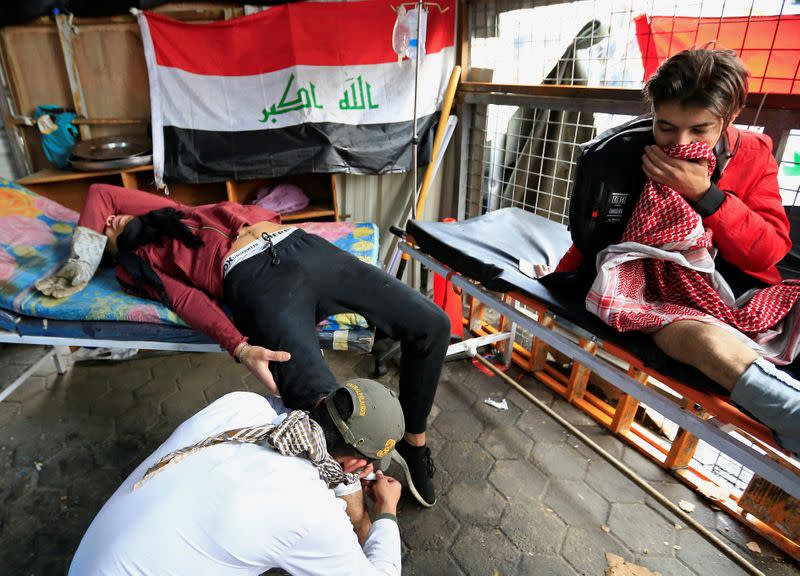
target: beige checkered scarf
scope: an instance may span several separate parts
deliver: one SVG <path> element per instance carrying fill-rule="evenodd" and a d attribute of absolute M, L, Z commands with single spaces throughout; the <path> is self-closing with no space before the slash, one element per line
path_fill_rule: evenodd
<path fill-rule="evenodd" d="M 134 485 L 134 490 L 138 489 L 143 483 L 169 466 L 177 463 L 203 448 L 226 442 L 254 443 L 271 446 L 285 456 L 301 456 L 311 461 L 317 468 L 321 479 L 331 488 L 342 483 L 351 484 L 360 481 L 356 473 L 345 473 L 340 465 L 328 454 L 324 434 L 319 424 L 310 418 L 308 413 L 302 410 L 293 411 L 278 425 L 265 425 L 229 430 L 207 438 L 193 445 L 169 453 L 149 469 L 141 480 Z"/>

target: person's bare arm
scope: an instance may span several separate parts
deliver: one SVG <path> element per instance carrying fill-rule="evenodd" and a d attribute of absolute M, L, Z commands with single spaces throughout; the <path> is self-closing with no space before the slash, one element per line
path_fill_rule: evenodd
<path fill-rule="evenodd" d="M 346 512 L 352 524 L 359 542 L 363 547 L 372 524 L 364 500 L 364 494 L 361 489 L 355 492 L 341 497 L 346 503 Z"/>

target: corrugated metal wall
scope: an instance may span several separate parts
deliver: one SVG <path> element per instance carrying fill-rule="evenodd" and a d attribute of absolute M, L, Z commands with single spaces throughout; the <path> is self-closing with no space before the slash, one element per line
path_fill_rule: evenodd
<path fill-rule="evenodd" d="M 336 180 L 338 194 L 339 208 L 342 219 L 353 221 L 369 221 L 377 223 L 380 228 L 381 239 L 380 262 L 385 262 L 391 236 L 389 228 L 392 224 L 402 226 L 406 223 L 402 212 L 412 190 L 412 175 L 408 173 L 377 176 L 338 175 Z M 435 220 L 450 215 L 450 208 L 452 204 L 454 153 L 454 143 L 451 141 L 439 171 L 433 181 L 427 196 L 426 205 L 421 217 L 425 220 Z M 412 286 L 419 287 L 420 269 L 416 264 L 408 268 L 405 279 Z M 420 182 L 424 173 L 424 169 L 419 169 Z"/>
<path fill-rule="evenodd" d="M 21 175 L 17 173 L 11 150 L 7 132 L 4 130 L 0 130 L 0 177 L 9 180 L 14 180 Z"/>
<path fill-rule="evenodd" d="M 338 175 L 336 181 L 340 213 L 343 219 L 354 221 L 370 221 L 380 225 L 382 239 L 388 237 L 390 224 L 403 225 L 402 208 L 411 193 L 412 173 L 377 176 Z M 450 175 L 449 169 L 451 150 L 449 150 L 442 165 L 430 188 L 422 218 L 426 220 L 438 219 L 441 215 L 442 197 L 443 188 L 448 190 L 452 187 L 442 184 Z M 381 259 L 385 256 L 385 242 L 382 242 Z M 420 182 L 425 169 L 419 169 Z"/>

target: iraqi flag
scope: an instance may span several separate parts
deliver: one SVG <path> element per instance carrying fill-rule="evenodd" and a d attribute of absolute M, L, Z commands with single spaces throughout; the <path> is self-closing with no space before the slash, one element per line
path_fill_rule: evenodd
<path fill-rule="evenodd" d="M 356 2 L 310 2 L 280 5 L 250 16 L 205 24 L 186 23 L 148 12 L 138 13 L 150 84 L 155 181 L 209 182 L 230 179 L 240 180 L 310 172 L 376 174 L 408 171 L 411 165 L 415 62 L 406 58 L 400 63 L 392 47 L 392 36 L 397 14 L 388 0 L 368 0 Z M 419 70 L 418 131 L 421 137 L 420 164 L 429 162 L 433 131 L 454 60 L 454 0 L 439 0 L 427 13 L 425 50 Z"/>

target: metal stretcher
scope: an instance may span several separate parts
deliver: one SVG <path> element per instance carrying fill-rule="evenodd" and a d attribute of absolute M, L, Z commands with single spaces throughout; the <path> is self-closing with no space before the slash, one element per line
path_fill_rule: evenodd
<path fill-rule="evenodd" d="M 550 287 L 526 274 L 530 264 L 545 263 L 554 267 L 571 242 L 566 227 L 518 208 L 507 208 L 457 223 L 409 221 L 401 250 L 432 271 L 449 278 L 454 286 L 470 297 L 467 325 L 476 336 L 521 330 L 530 334 L 530 345 L 524 346 L 510 338 L 504 348 L 507 363 L 513 361 L 580 409 L 704 495 L 710 496 L 711 479 L 691 460 L 700 439 L 755 473 L 741 497 L 714 489 L 714 503 L 754 529 L 795 558 L 800 558 L 800 465 L 777 446 L 769 429 L 728 402 L 725 392 L 695 369 L 669 360 L 645 334 L 617 332 L 586 311 L 578 291 Z M 641 402 L 680 427 L 672 443 L 633 421 Z M 617 402 L 608 402 L 587 388 L 590 378 L 603 380 L 622 392 Z M 484 320 L 483 311 L 487 306 L 501 315 L 499 326 Z M 565 367 L 563 356 L 571 360 Z"/>
<path fill-rule="evenodd" d="M 45 297 L 34 288 L 35 281 L 51 272 L 69 256 L 72 233 L 78 214 L 17 184 L 0 179 L 0 343 L 45 345 L 55 347 L 46 355 L 53 358 L 60 373 L 69 368 L 69 346 L 77 346 L 199 352 L 222 352 L 221 348 L 206 336 L 187 327 L 175 313 L 160 303 L 126 294 L 120 288 L 111 268 L 100 268 L 86 288 L 71 297 L 60 300 Z M 313 222 L 297 224 L 307 231 L 321 236 L 366 262 L 377 265 L 379 228 L 374 223 L 334 222 Z M 352 314 L 341 314 L 329 318 L 318 329 L 321 348 L 368 353 L 372 348 L 375 330 L 362 318 Z M 0 402 L 23 382 L 27 374 L 10 382 L 0 382 Z"/>

